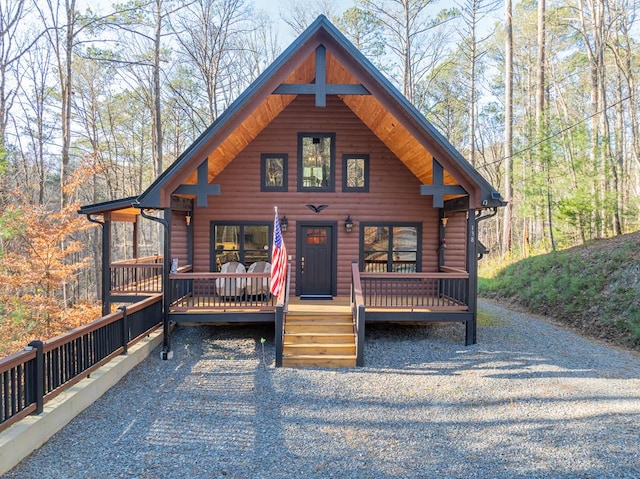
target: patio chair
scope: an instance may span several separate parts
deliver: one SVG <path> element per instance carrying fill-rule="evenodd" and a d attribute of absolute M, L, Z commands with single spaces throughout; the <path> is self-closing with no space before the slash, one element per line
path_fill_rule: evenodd
<path fill-rule="evenodd" d="M 259 278 L 254 277 L 247 280 L 246 291 L 247 297 L 258 296 L 262 295 L 266 297 L 270 294 L 269 287 L 269 277 Z M 259 261 L 250 265 L 247 273 L 271 273 L 271 264 L 264 261 Z"/>
<path fill-rule="evenodd" d="M 218 296 L 226 298 L 238 298 L 242 297 L 245 291 L 246 279 L 244 278 L 230 278 L 221 277 L 216 279 L 216 289 Z M 246 273 L 246 270 L 243 264 L 235 261 L 222 264 L 221 273 Z"/>

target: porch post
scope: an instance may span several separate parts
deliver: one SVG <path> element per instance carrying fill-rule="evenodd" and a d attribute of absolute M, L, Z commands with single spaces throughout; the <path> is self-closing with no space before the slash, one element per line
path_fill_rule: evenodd
<path fill-rule="evenodd" d="M 171 229 L 171 208 L 163 208 L 163 218 L 153 216 L 147 213 L 145 209 L 141 209 L 141 215 L 145 218 L 159 223 L 163 226 L 164 234 L 162 286 L 162 291 L 163 299 L 162 303 L 163 327 L 163 349 L 160 354 L 163 360 L 171 359 L 173 356 L 171 349 L 169 323 L 169 309 L 171 298 L 170 299 L 169 277 L 171 265 L 170 257 L 171 251 L 170 245 Z"/>
<path fill-rule="evenodd" d="M 171 298 L 169 282 L 169 278 L 171 266 L 171 218 L 172 212 L 171 208 L 163 208 L 164 226 L 164 250 L 163 273 L 163 282 L 162 286 L 163 294 L 163 346 L 162 359 L 171 359 L 173 355 L 171 348 L 171 339 L 169 319 L 169 313 Z"/>
<path fill-rule="evenodd" d="M 439 212 L 439 223 L 438 230 L 439 234 L 438 236 L 439 240 L 437 252 L 438 258 L 438 271 L 441 271 L 442 266 L 444 266 L 445 256 L 445 246 L 446 242 L 445 235 L 446 231 L 445 222 L 446 220 L 442 221 L 445 217 L 445 209 L 440 207 Z"/>
<path fill-rule="evenodd" d="M 102 232 L 102 315 L 105 316 L 110 313 L 111 305 L 111 272 L 110 268 L 111 258 L 111 214 L 107 212 L 103 215 Z"/>
<path fill-rule="evenodd" d="M 139 255 L 138 248 L 139 225 L 139 223 L 138 218 L 136 215 L 134 223 L 133 221 L 132 245 L 132 249 L 133 259 L 137 259 Z"/>
<path fill-rule="evenodd" d="M 469 209 L 467 213 L 467 252 L 466 265 L 469 276 L 468 283 L 468 306 L 471 317 L 466 323 L 465 345 L 469 345 L 476 344 L 477 340 L 476 334 L 477 318 L 477 248 L 476 213 L 474 209 Z"/>

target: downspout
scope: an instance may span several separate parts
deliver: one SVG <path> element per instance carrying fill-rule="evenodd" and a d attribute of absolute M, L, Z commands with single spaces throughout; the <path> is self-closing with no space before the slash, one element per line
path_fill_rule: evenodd
<path fill-rule="evenodd" d="M 153 216 L 147 213 L 144 207 L 141 211 L 142 217 L 161 224 L 164 228 L 164 249 L 162 293 L 163 293 L 163 349 L 161 352 L 161 359 L 165 360 L 172 359 L 173 355 L 173 351 L 171 351 L 171 341 L 169 323 L 169 318 L 170 298 L 168 292 L 170 288 L 168 289 L 170 269 L 170 256 L 171 252 L 170 245 L 170 224 L 165 217 L 161 218 Z M 170 216 L 171 212 L 171 208 L 163 208 L 163 216 Z"/>
<path fill-rule="evenodd" d="M 467 321 L 466 328 L 465 345 L 477 344 L 477 278 L 478 242 L 477 237 L 478 225 L 480 221 L 497 215 L 497 207 L 493 207 L 493 212 L 483 216 L 481 210 L 478 214 L 475 209 L 470 209 L 468 213 L 467 224 L 467 270 L 469 274 L 468 293 L 468 307 L 471 314 L 471 320 Z"/>
<path fill-rule="evenodd" d="M 99 224 L 102 228 L 102 283 L 102 315 L 105 316 L 111 312 L 111 296 L 110 298 L 111 286 L 110 262 L 111 260 L 111 244 L 110 240 L 111 236 L 111 221 L 106 219 L 108 214 L 103 215 L 103 220 L 94 219 L 91 214 L 86 214 L 87 218 L 91 223 Z"/>
<path fill-rule="evenodd" d="M 482 211 L 481 210 L 480 214 L 476 214 L 476 231 L 478 231 L 478 227 L 480 222 L 487 219 L 494 217 L 497 213 L 498 211 L 498 207 L 493 207 L 491 213 L 484 215 L 482 215 Z M 480 253 L 477 259 L 480 260 L 482 259 L 484 253 Z M 480 244 L 478 240 L 476 244 Z"/>

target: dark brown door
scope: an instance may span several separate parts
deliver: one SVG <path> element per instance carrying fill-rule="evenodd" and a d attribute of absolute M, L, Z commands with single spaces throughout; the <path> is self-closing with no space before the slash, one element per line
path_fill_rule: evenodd
<path fill-rule="evenodd" d="M 334 246 L 334 226 L 325 224 L 321 225 L 302 224 L 299 231 L 299 253 L 297 263 L 298 293 L 301 297 L 314 298 L 331 298 L 336 289 L 335 284 L 336 258 Z"/>

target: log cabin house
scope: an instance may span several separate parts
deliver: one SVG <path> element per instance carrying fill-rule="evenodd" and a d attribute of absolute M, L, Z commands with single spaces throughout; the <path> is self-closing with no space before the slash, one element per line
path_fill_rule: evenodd
<path fill-rule="evenodd" d="M 163 293 L 164 344 L 162 358 L 171 358 L 170 324 L 184 322 L 217 323 L 268 321 L 275 324 L 276 365 L 354 366 L 364 364 L 364 324 L 376 321 L 457 321 L 465 324 L 465 345 L 476 343 L 477 259 L 486 252 L 477 237 L 478 223 L 505 205 L 500 195 L 424 117 L 325 17 L 321 16 L 140 196 L 81 207 L 80 212 L 103 226 L 103 302 L 106 313 L 114 302 L 132 301 L 153 293 Z M 269 267 L 274 229 L 274 207 L 278 207 L 278 217 L 289 260 L 287 287 L 277 299 L 269 294 Z M 139 218 L 161 223 L 164 233 L 163 255 L 138 259 L 136 247 Z M 111 263 L 111 222 L 133 222 L 133 260 Z"/>

